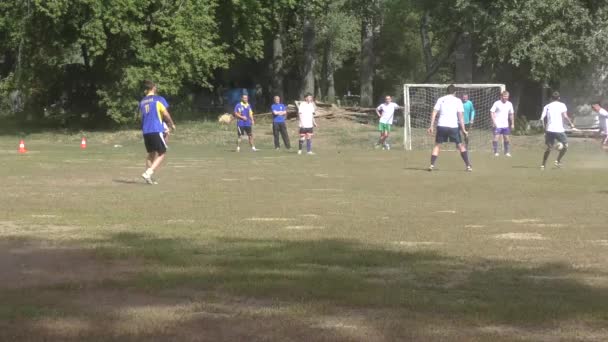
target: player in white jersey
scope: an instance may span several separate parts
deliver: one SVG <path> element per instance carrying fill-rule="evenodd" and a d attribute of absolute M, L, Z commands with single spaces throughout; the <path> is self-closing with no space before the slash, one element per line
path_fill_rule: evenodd
<path fill-rule="evenodd" d="M 503 137 L 504 155 L 511 158 L 510 149 L 510 140 L 509 136 L 514 128 L 514 109 L 512 104 L 509 100 L 510 95 L 508 91 L 503 91 L 501 94 L 501 99 L 495 102 L 490 111 L 494 129 L 493 148 L 494 155 L 499 157 L 498 148 L 498 142 L 501 135 Z"/>
<path fill-rule="evenodd" d="M 305 102 L 300 103 L 298 111 L 299 125 L 299 136 L 300 134 L 298 154 L 302 154 L 302 149 L 304 141 L 306 141 L 307 149 L 307 154 L 311 155 L 315 153 L 312 152 L 312 137 L 314 133 L 313 128 L 318 126 L 314 118 L 316 107 L 314 103 L 313 97 L 310 93 L 305 96 Z"/>
<path fill-rule="evenodd" d="M 604 146 L 608 146 L 608 113 L 601 105 L 601 101 L 597 101 L 592 104 L 593 111 L 597 113 L 599 117 L 599 129 L 603 147 Z"/>
<path fill-rule="evenodd" d="M 435 167 L 435 163 L 440 152 L 440 148 L 443 143 L 450 141 L 455 143 L 461 154 L 461 156 L 466 165 L 466 171 L 472 171 L 472 167 L 469 160 L 468 152 L 465 145 L 461 143 L 461 139 L 459 126 L 465 136 L 468 134 L 465 127 L 463 114 L 464 112 L 464 107 L 462 102 L 459 98 L 455 96 L 456 88 L 453 84 L 447 87 L 447 95 L 439 98 L 431 115 L 431 122 L 427 132 L 433 135 L 436 116 L 439 116 L 437 126 L 436 139 L 435 137 L 436 144 L 432 151 L 431 164 L 428 170 L 433 171 Z"/>
<path fill-rule="evenodd" d="M 546 105 L 541 116 L 541 121 L 545 127 L 545 139 L 546 149 L 543 156 L 543 161 L 541 167 L 544 171 L 546 164 L 546 162 L 554 145 L 556 140 L 559 142 L 555 145 L 559 151 L 559 154 L 555 163 L 555 167 L 561 167 L 561 161 L 568 148 L 567 138 L 565 131 L 563 120 L 566 119 L 572 128 L 575 128 L 573 123 L 567 115 L 567 108 L 564 103 L 560 102 L 560 96 L 559 92 L 554 92 L 552 95 L 552 102 Z M 547 122 L 545 126 L 545 118 Z"/>
<path fill-rule="evenodd" d="M 379 127 L 380 137 L 378 141 L 377 146 L 382 146 L 383 149 L 390 150 L 390 146 L 388 142 L 389 133 L 393 124 L 394 114 L 396 110 L 400 109 L 399 105 L 392 102 L 392 96 L 385 96 L 385 102 L 376 108 L 376 112 L 379 118 Z"/>

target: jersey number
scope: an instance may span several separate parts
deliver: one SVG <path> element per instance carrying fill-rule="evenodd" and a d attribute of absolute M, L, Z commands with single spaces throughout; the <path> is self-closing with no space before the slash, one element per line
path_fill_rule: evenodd
<path fill-rule="evenodd" d="M 150 112 L 150 106 L 151 105 L 147 104 L 144 106 L 145 112 L 146 114 Z"/>

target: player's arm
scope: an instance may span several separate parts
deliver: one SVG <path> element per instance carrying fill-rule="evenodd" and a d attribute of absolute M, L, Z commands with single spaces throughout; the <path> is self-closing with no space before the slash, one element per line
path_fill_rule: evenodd
<path fill-rule="evenodd" d="M 474 121 L 476 112 L 475 111 L 474 105 L 471 102 L 470 107 L 471 111 L 470 116 L 470 124 L 472 125 Z"/>
<path fill-rule="evenodd" d="M 234 111 L 234 116 L 242 120 L 245 120 L 246 122 L 247 118 L 243 115 L 241 114 L 241 110 L 239 107 L 239 109 Z"/>
<path fill-rule="evenodd" d="M 511 125 L 511 129 L 514 129 L 515 118 L 515 114 L 514 111 L 511 111 L 509 115 L 509 117 Z"/>
<path fill-rule="evenodd" d="M 250 112 L 249 114 L 251 121 L 252 125 L 255 125 L 254 115 L 254 111 L 251 109 L 250 108 Z"/>
<path fill-rule="evenodd" d="M 496 113 L 493 111 L 491 111 L 491 117 L 493 124 L 494 127 L 496 127 Z"/>
<path fill-rule="evenodd" d="M 575 127 L 574 123 L 573 122 L 569 117 L 567 113 L 568 112 L 563 112 L 562 114 L 563 118 L 567 120 L 570 126 L 570 127 L 574 129 Z"/>
<path fill-rule="evenodd" d="M 464 112 L 460 112 L 459 110 L 458 114 L 458 118 L 459 122 L 462 132 L 466 135 L 468 135 L 468 132 L 466 131 L 464 119 Z"/>
<path fill-rule="evenodd" d="M 379 118 L 382 116 L 380 112 L 380 107 L 377 107 L 376 109 L 376 113 Z"/>
<path fill-rule="evenodd" d="M 434 126 L 437 114 L 438 114 L 438 110 L 434 109 L 431 115 L 431 118 L 430 125 L 427 131 L 430 135 L 431 134 L 434 132 Z"/>
<path fill-rule="evenodd" d="M 163 121 L 164 121 L 169 124 L 169 125 L 174 132 L 176 128 L 176 127 L 172 118 L 169 112 L 166 108 L 163 108 L 161 112 L 162 118 L 163 116 Z"/>
<path fill-rule="evenodd" d="M 545 119 L 547 114 L 547 110 L 545 109 L 544 108 L 540 118 L 540 122 L 542 123 L 543 129 L 546 128 Z"/>

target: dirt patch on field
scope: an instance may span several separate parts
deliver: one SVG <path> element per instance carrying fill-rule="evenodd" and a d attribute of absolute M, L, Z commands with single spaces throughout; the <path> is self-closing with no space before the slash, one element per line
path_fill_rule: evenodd
<path fill-rule="evenodd" d="M 80 249 L 56 246 L 40 242 L 25 242 L 17 241 L 0 241 L 0 289 L 13 289 L 43 286 L 49 286 L 66 283 L 83 284 L 110 279 L 121 279 L 135 272 L 140 264 L 131 260 L 110 261 L 102 260 L 91 251 Z"/>

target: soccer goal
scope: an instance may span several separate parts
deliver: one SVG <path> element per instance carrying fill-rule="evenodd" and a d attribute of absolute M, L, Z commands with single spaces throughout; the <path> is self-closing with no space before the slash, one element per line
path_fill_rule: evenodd
<path fill-rule="evenodd" d="M 431 149 L 435 143 L 435 137 L 427 134 L 427 130 L 430 124 L 430 118 L 436 101 L 442 96 L 446 95 L 448 84 L 404 84 L 404 146 L 406 150 Z M 457 88 L 457 96 L 461 98 L 467 93 L 473 104 L 476 112 L 474 122 L 469 134 L 469 149 L 476 150 L 487 148 L 491 148 L 492 130 L 492 122 L 490 110 L 495 101 L 499 100 L 501 92 L 506 89 L 505 84 L 454 84 Z"/>

